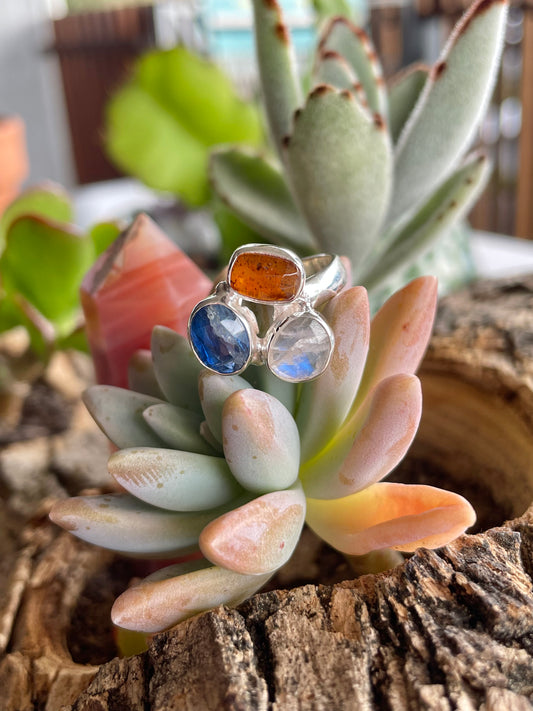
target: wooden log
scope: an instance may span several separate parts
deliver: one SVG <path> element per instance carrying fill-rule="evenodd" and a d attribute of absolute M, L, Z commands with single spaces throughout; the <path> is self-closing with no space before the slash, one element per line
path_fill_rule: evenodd
<path fill-rule="evenodd" d="M 436 551 L 419 550 L 399 567 L 387 572 L 328 585 L 313 584 L 261 593 L 234 610 L 220 608 L 195 617 L 154 638 L 144 654 L 122 659 L 114 658 L 105 619 L 114 594 L 132 573 L 109 557 L 38 520 L 4 552 L 15 581 L 6 588 L 17 588 L 0 611 L 0 626 L 6 651 L 0 662 L 1 708 L 84 711 L 241 709 L 250 711 L 388 709 L 522 711 L 533 708 L 533 475 L 533 278 L 478 284 L 441 302 L 434 338 L 422 368 L 425 408 L 420 435 L 408 460 L 395 477 L 445 485 L 471 496 L 480 514 L 481 530 Z M 299 555 L 294 576 L 300 582 L 307 551 L 307 566 L 334 568 L 323 545 L 308 545 Z M 290 575 L 282 571 L 277 583 L 290 585 Z"/>

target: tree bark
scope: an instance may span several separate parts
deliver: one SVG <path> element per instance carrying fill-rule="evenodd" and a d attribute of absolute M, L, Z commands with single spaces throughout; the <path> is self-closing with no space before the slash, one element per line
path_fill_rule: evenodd
<path fill-rule="evenodd" d="M 484 532 L 464 536 L 438 551 L 419 550 L 399 567 L 384 573 L 327 585 L 313 584 L 261 593 L 234 610 L 220 608 L 195 617 L 154 638 L 145 654 L 103 662 L 113 655 L 108 619 L 111 601 L 133 572 L 119 560 L 53 529 L 44 519 L 35 519 L 18 535 L 18 520 L 6 512 L 1 524 L 11 535 L 3 537 L 0 588 L 0 644 L 6 652 L 0 662 L 0 708 L 77 711 L 248 710 L 447 710 L 521 711 L 533 707 L 533 432 L 533 278 L 482 283 L 442 300 L 432 342 L 421 371 L 425 404 L 420 434 L 405 464 L 395 474 L 396 478 L 436 483 L 466 494 L 476 505 Z M 349 575 L 344 563 L 308 535 L 294 562 L 276 580 L 285 587 L 313 577 L 322 582 Z M 314 574 L 326 568 L 325 578 Z"/>

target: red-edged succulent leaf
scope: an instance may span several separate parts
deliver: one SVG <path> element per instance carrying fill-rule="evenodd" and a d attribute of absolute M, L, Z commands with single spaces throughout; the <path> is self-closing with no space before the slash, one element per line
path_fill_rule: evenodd
<path fill-rule="evenodd" d="M 307 499 L 307 522 L 316 533 L 331 545 L 344 553 L 355 555 L 363 555 L 372 551 L 387 548 L 410 552 L 419 547 L 436 548 L 445 545 L 460 535 L 475 522 L 475 513 L 468 501 L 458 494 L 423 485 L 409 485 L 393 483 L 378 483 L 350 496 L 333 500 Z"/>

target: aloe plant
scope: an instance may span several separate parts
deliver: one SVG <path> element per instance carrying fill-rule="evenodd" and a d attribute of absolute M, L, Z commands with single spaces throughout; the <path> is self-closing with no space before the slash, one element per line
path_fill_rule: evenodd
<path fill-rule="evenodd" d="M 370 323 L 367 293 L 363 286 L 347 289 L 332 299 L 323 310 L 335 333 L 335 347 L 330 367 L 320 378 L 299 387 L 271 378 L 262 366 L 250 368 L 242 376 L 221 376 L 202 369 L 182 335 L 159 325 L 152 332 L 151 357 L 129 371 L 132 390 L 100 385 L 90 388 L 84 398 L 89 411 L 117 448 L 108 461 L 109 471 L 124 493 L 75 497 L 56 503 L 50 515 L 55 522 L 86 541 L 132 555 L 167 559 L 202 551 L 203 558 L 162 568 L 126 591 L 116 600 L 111 615 L 117 626 L 149 633 L 168 628 L 186 617 L 219 604 L 236 604 L 258 590 L 291 556 L 305 522 L 327 542 L 347 555 L 363 555 L 389 548 L 410 552 L 420 545 L 437 548 L 463 532 L 476 518 L 470 505 L 461 496 L 431 487 L 380 482 L 403 457 L 415 435 L 421 412 L 421 388 L 414 373 L 429 339 L 436 302 L 436 283 L 434 277 L 417 278 L 388 300 Z"/>
<path fill-rule="evenodd" d="M 347 255 L 352 262 L 354 283 L 366 285 L 372 295 L 404 282 L 422 256 L 436 268 L 447 251 L 458 250 L 441 241 L 468 212 L 488 179 L 489 165 L 484 154 L 467 152 L 476 134 L 491 95 L 502 49 L 507 3 L 499 0 L 477 0 L 459 21 L 437 62 L 431 67 L 416 65 L 385 83 L 377 54 L 368 35 L 343 16 L 329 19 L 319 37 L 309 94 L 304 96 L 292 56 L 291 39 L 276 0 L 253 0 L 257 52 L 263 97 L 277 158 L 236 147 L 218 147 L 210 158 L 210 178 L 217 194 L 237 217 L 267 240 L 291 248 L 303 255 L 323 251 Z M 431 250 L 443 249 L 432 259 L 426 255 Z"/>

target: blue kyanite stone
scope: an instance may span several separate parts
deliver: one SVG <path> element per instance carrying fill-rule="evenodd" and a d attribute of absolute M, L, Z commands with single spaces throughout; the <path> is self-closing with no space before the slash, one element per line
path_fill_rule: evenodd
<path fill-rule="evenodd" d="M 207 368 L 225 375 L 230 375 L 238 372 L 244 368 L 248 361 L 251 349 L 250 339 L 244 321 L 232 309 L 221 303 L 212 303 L 202 307 L 196 312 L 191 320 L 189 331 L 191 343 L 199 359 Z"/>

